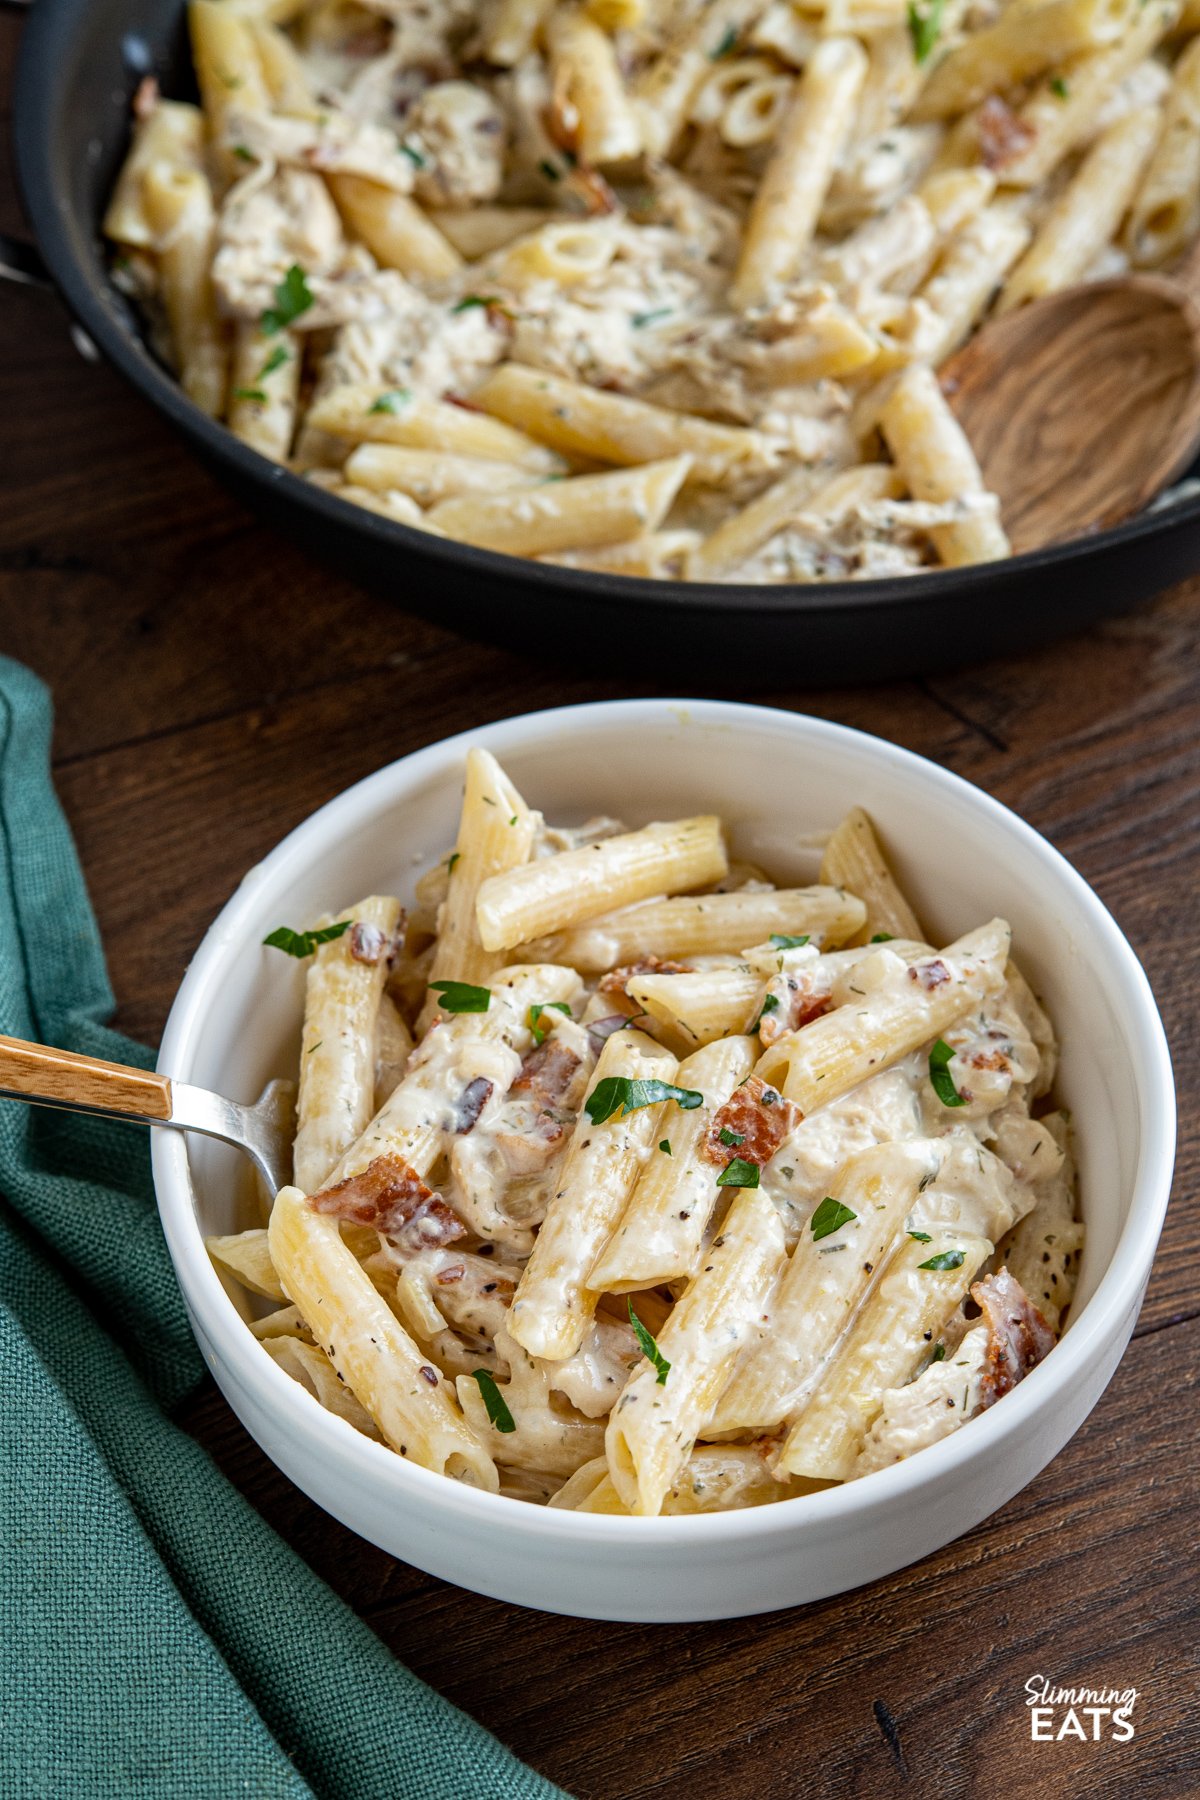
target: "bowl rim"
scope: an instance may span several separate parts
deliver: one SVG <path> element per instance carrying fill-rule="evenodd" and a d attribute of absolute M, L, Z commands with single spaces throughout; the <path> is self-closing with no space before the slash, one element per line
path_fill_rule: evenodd
<path fill-rule="evenodd" d="M 209 927 L 182 980 L 165 1027 L 157 1065 L 159 1072 L 186 1081 L 219 983 L 221 962 L 245 943 L 244 916 L 257 907 L 264 882 L 312 861 L 310 852 L 335 825 L 338 835 L 354 830 L 482 741 L 501 758 L 516 745 L 614 722 L 631 728 L 672 715 L 701 725 L 770 727 L 884 759 L 982 817 L 1045 866 L 1086 915 L 1099 967 L 1127 1019 L 1139 1117 L 1138 1152 L 1128 1216 L 1095 1292 L 1047 1358 L 999 1405 L 970 1421 L 971 1435 L 957 1431 L 904 1461 L 814 1494 L 731 1512 L 647 1518 L 568 1512 L 471 1488 L 406 1461 L 331 1413 L 266 1354 L 246 1326 L 209 1259 L 195 1212 L 186 1137 L 172 1132 L 152 1133 L 152 1162 L 158 1208 L 178 1280 L 200 1331 L 218 1345 L 234 1379 L 278 1418 L 285 1434 L 338 1461 L 348 1493 L 357 1479 L 373 1490 L 390 1483 L 416 1507 L 425 1496 L 450 1521 L 580 1544 L 602 1542 L 641 1548 L 758 1539 L 810 1525 L 871 1520 L 927 1488 L 949 1489 L 967 1464 L 1001 1454 L 1005 1445 L 1098 1361 L 1137 1315 L 1173 1184 L 1177 1100 L 1167 1038 L 1147 976 L 1124 934 L 1092 888 L 1053 845 L 1017 814 L 964 778 L 909 750 L 855 728 L 781 709 L 728 701 L 660 698 L 593 702 L 515 715 L 441 739 L 386 765 L 335 796 L 288 833 L 245 877 Z"/>
<path fill-rule="evenodd" d="M 56 191 L 51 125 L 65 49 L 71 44 L 75 18 L 91 0 L 40 0 L 25 23 L 19 48 L 12 100 L 16 175 L 21 198 L 54 284 L 75 317 L 112 363 L 187 439 L 265 494 L 280 494 L 334 528 L 351 529 L 382 554 L 407 550 L 482 578 L 516 577 L 547 595 L 572 589 L 621 610 L 661 607 L 668 617 L 689 611 L 735 617 L 753 608 L 772 614 L 805 617 L 920 605 L 931 599 L 984 601 L 1021 575 L 1089 558 L 1102 551 L 1158 536 L 1200 519 L 1200 492 L 1159 511 L 1149 507 L 1126 521 L 993 562 L 952 569 L 926 568 L 908 575 L 831 582 L 771 584 L 692 582 L 564 568 L 443 538 L 373 513 L 328 493 L 246 445 L 201 410 L 151 352 L 145 338 L 126 321 L 127 304 L 100 261 L 100 277 L 89 271 L 75 244 L 82 222 Z"/>

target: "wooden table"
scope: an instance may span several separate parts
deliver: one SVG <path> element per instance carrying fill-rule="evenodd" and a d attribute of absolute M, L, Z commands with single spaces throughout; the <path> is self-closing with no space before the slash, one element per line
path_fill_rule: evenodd
<path fill-rule="evenodd" d="M 241 1490 L 406 1663 L 566 1788 L 591 1800 L 764 1800 L 901 1794 L 1010 1800 L 1013 1792 L 1172 1799 L 1200 1792 L 1196 1678 L 1197 1365 L 1200 1361 L 1200 1227 L 1191 1198 L 1200 1166 L 1198 1003 L 1200 988 L 1200 586 L 1067 645 L 935 679 L 833 693 L 763 685 L 754 698 L 872 730 L 953 768 L 1015 808 L 1065 852 L 1112 909 L 1145 962 L 1167 1018 L 1181 1089 L 1182 1133 L 1175 1198 L 1135 1339 L 1100 1406 L 1051 1468 L 984 1525 L 919 1566 L 844 1597 L 776 1616 L 663 1629 L 555 1619 L 475 1597 L 411 1569 L 358 1540 L 309 1503 L 259 1454 L 210 1384 L 188 1407 L 185 1421 Z M 0 295 L 4 507 L 0 533 L 0 647 L 32 665 L 52 686 L 57 706 L 56 772 L 101 920 L 123 1029 L 156 1041 L 190 953 L 245 869 L 318 805 L 378 766 L 454 731 L 523 709 L 621 694 L 622 684 L 554 670 L 420 623 L 305 560 L 232 503 L 113 372 L 81 361 L 54 302 L 10 291 Z M 1138 1688 L 1132 1743 L 1032 1743 L 1023 1683 L 1038 1672 L 1058 1684 Z M 8 170 L 0 171 L 0 230 L 21 224 Z M 0 63 L 10 64 L 17 28 L 0 20 Z"/>

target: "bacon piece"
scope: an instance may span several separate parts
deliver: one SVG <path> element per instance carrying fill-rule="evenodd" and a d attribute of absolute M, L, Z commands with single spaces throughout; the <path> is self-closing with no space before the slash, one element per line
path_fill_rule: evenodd
<path fill-rule="evenodd" d="M 920 984 L 926 991 L 931 991 L 951 980 L 950 970 L 940 958 L 933 958 L 911 965 L 908 971 L 909 979 Z"/>
<path fill-rule="evenodd" d="M 592 1022 L 586 1027 L 590 1045 L 598 1056 L 604 1042 L 617 1031 L 631 1024 L 631 1015 L 617 1013 Z"/>
<path fill-rule="evenodd" d="M 1010 1060 L 1003 1050 L 998 1049 L 990 1051 L 977 1051 L 967 1056 L 965 1060 L 970 1066 L 982 1070 L 1002 1071 L 1010 1068 Z"/>
<path fill-rule="evenodd" d="M 512 1096 L 527 1095 L 543 1107 L 549 1108 L 562 1103 L 581 1064 L 581 1058 L 570 1047 L 551 1035 L 525 1058 L 510 1090 Z"/>
<path fill-rule="evenodd" d="M 783 1036 L 808 1024 L 831 1009 L 833 1002 L 829 989 L 819 990 L 813 980 L 789 974 L 786 978 L 786 1004 L 764 1013 L 760 1017 L 758 1028 L 760 1042 L 765 1048 Z M 779 985 L 776 981 L 770 991 L 774 993 Z"/>
<path fill-rule="evenodd" d="M 999 95 L 990 95 L 980 108 L 977 117 L 977 129 L 982 159 L 987 167 L 994 171 L 1000 170 L 1022 153 L 1035 140 L 1036 128 L 1021 120 L 1015 111 Z"/>
<path fill-rule="evenodd" d="M 628 981 L 633 976 L 646 973 L 677 974 L 691 972 L 691 965 L 659 958 L 651 954 L 635 963 L 618 967 L 603 976 L 598 985 L 599 992 L 626 994 Z"/>
<path fill-rule="evenodd" d="M 980 1307 L 988 1328 L 989 1338 L 985 1366 L 981 1377 L 980 1408 L 985 1410 L 1018 1384 L 1048 1353 L 1056 1341 L 1053 1331 L 1025 1293 L 1018 1281 L 1004 1267 L 971 1286 L 971 1295 Z"/>
<path fill-rule="evenodd" d="M 704 1146 L 705 1155 L 711 1161 L 723 1167 L 736 1158 L 762 1166 L 769 1162 L 785 1139 L 800 1121 L 801 1116 L 796 1106 L 764 1083 L 761 1077 L 752 1075 L 738 1087 L 713 1118 Z M 741 1141 L 731 1144 L 722 1143 L 720 1135 L 723 1129 Z"/>
<path fill-rule="evenodd" d="M 563 1124 L 551 1111 L 543 1110 L 538 1112 L 527 1128 L 523 1130 L 496 1129 L 495 1139 L 512 1175 L 519 1177 L 536 1174 L 546 1165 L 561 1143 L 565 1129 Z"/>
<path fill-rule="evenodd" d="M 439 1285 L 450 1285 L 462 1280 L 466 1272 L 465 1265 L 461 1263 L 449 1265 L 438 1272 L 435 1279 Z"/>
<path fill-rule="evenodd" d="M 364 921 L 355 921 L 348 935 L 349 954 L 354 961 L 373 967 L 390 954 L 393 948 L 393 941 L 375 924 Z"/>
<path fill-rule="evenodd" d="M 488 1078 L 480 1076 L 473 1079 L 465 1088 L 456 1103 L 453 1114 L 455 1135 L 465 1135 L 473 1129 L 494 1088 L 494 1083 Z"/>
<path fill-rule="evenodd" d="M 364 1171 L 308 1198 L 312 1210 L 350 1222 L 374 1227 L 387 1237 L 415 1250 L 429 1245 L 445 1245 L 468 1234 L 465 1224 L 402 1158 L 390 1152 L 375 1159 Z"/>

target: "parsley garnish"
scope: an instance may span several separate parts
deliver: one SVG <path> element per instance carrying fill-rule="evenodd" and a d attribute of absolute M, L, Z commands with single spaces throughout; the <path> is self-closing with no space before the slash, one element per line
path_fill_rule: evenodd
<path fill-rule="evenodd" d="M 290 359 L 288 351 L 281 345 L 277 345 L 273 349 L 260 370 L 258 379 L 262 381 L 286 364 Z"/>
<path fill-rule="evenodd" d="M 930 1234 L 910 1229 L 907 1234 L 913 1240 L 923 1243 L 927 1243 L 931 1241 Z"/>
<path fill-rule="evenodd" d="M 658 1146 L 659 1151 L 669 1156 L 673 1155 L 669 1139 L 662 1139 Z"/>
<path fill-rule="evenodd" d="M 745 1135 L 733 1131 L 727 1127 L 722 1127 L 718 1134 L 720 1142 L 727 1147 L 738 1147 L 745 1141 Z"/>
<path fill-rule="evenodd" d="M 819 1241 L 839 1230 L 841 1226 L 857 1218 L 857 1214 L 831 1196 L 826 1196 L 820 1203 L 812 1216 L 810 1223 L 813 1241 Z"/>
<path fill-rule="evenodd" d="M 957 1249 L 944 1252 L 934 1256 L 918 1265 L 918 1269 L 938 1272 L 953 1270 L 961 1267 L 965 1260 L 965 1252 Z"/>
<path fill-rule="evenodd" d="M 450 980 L 444 980 L 430 983 L 431 990 L 440 995 L 439 1005 L 446 1013 L 459 1014 L 488 1012 L 490 1005 L 491 991 L 486 987 Z"/>
<path fill-rule="evenodd" d="M 233 155 L 240 160 L 247 162 L 254 162 L 257 160 L 254 154 L 247 146 L 241 144 L 233 146 Z"/>
<path fill-rule="evenodd" d="M 758 1165 L 736 1156 L 726 1166 L 718 1176 L 716 1186 L 748 1189 L 757 1188 L 760 1183 L 760 1169 Z"/>
<path fill-rule="evenodd" d="M 633 1310 L 632 1298 L 628 1302 L 629 1317 L 642 1353 L 657 1371 L 657 1385 L 665 1385 L 671 1366 L 670 1362 L 661 1355 L 654 1337 L 644 1325 Z"/>
<path fill-rule="evenodd" d="M 268 400 L 266 395 L 260 388 L 238 388 L 234 390 L 233 398 L 237 400 L 248 401 L 263 404 Z"/>
<path fill-rule="evenodd" d="M 294 957 L 305 958 L 312 955 L 318 945 L 335 940 L 344 934 L 350 927 L 350 921 L 343 921 L 329 926 L 297 932 L 285 926 L 274 929 L 263 941 L 264 945 L 277 948 Z"/>
<path fill-rule="evenodd" d="M 944 1343 L 939 1342 L 934 1348 L 931 1358 L 931 1363 L 937 1363 L 945 1359 L 946 1352 Z"/>
<path fill-rule="evenodd" d="M 489 1421 L 497 1431 L 506 1434 L 516 1431 L 516 1422 L 491 1373 L 484 1369 L 473 1371 L 473 1376 L 479 1387 Z"/>
<path fill-rule="evenodd" d="M 1053 94 L 1061 100 L 1066 100 L 1069 96 L 1069 85 L 1062 76 L 1055 75 L 1050 81 L 1049 85 Z"/>
<path fill-rule="evenodd" d="M 463 298 L 454 305 L 451 310 L 453 314 L 458 314 L 474 308 L 487 308 L 498 304 L 497 296 L 484 296 L 472 294 Z"/>
<path fill-rule="evenodd" d="M 314 297 L 309 287 L 304 270 L 297 264 L 292 264 L 283 280 L 274 289 L 275 307 L 265 310 L 261 318 L 261 329 L 265 335 L 274 335 L 291 325 L 314 304 Z"/>
<path fill-rule="evenodd" d="M 955 1054 L 954 1050 L 940 1037 L 929 1053 L 929 1078 L 935 1093 L 944 1106 L 951 1107 L 962 1106 L 965 1102 L 955 1087 L 948 1066 Z"/>
<path fill-rule="evenodd" d="M 381 394 L 368 409 L 368 415 L 381 414 L 394 416 L 411 397 L 408 389 L 394 389 Z"/>
<path fill-rule="evenodd" d="M 709 59 L 715 62 L 724 59 L 735 49 L 739 40 L 739 30 L 731 23 L 726 28 L 718 44 L 709 54 Z"/>
<path fill-rule="evenodd" d="M 532 1004 L 529 1009 L 528 1020 L 535 1046 L 540 1047 L 548 1034 L 549 1026 L 540 1024 L 544 1012 L 550 1007 L 569 1017 L 572 1013 L 569 1004 L 558 1002 Z"/>
<path fill-rule="evenodd" d="M 446 865 L 448 873 L 452 872 L 457 862 L 461 856 L 461 852 L 455 851 L 450 854 L 447 860 Z"/>
<path fill-rule="evenodd" d="M 778 997 L 773 994 L 766 994 L 759 1015 L 750 1028 L 751 1033 L 757 1032 L 761 1024 L 762 1018 L 778 1009 L 779 1003 Z"/>
<path fill-rule="evenodd" d="M 673 310 L 671 307 L 663 307 L 643 312 L 634 313 L 631 317 L 631 324 L 634 329 L 642 329 L 659 320 L 670 316 Z"/>
<path fill-rule="evenodd" d="M 538 165 L 540 171 L 549 181 L 558 182 L 563 178 L 561 172 L 549 159 L 542 159 Z"/>
<path fill-rule="evenodd" d="M 870 942 L 874 944 L 894 941 L 893 934 L 886 932 L 878 932 L 871 937 Z"/>
<path fill-rule="evenodd" d="M 927 0 L 922 7 L 910 0 L 907 9 L 907 20 L 915 59 L 918 65 L 923 65 L 931 54 L 940 36 L 945 0 Z"/>
<path fill-rule="evenodd" d="M 606 1077 L 597 1083 L 585 1104 L 585 1109 L 592 1123 L 598 1126 L 614 1116 L 619 1117 L 666 1100 L 674 1100 L 682 1110 L 691 1110 L 703 1104 L 704 1095 L 696 1090 L 684 1089 L 656 1079 L 640 1079 L 624 1077 Z"/>
<path fill-rule="evenodd" d="M 401 142 L 400 147 L 401 152 L 411 161 L 416 168 L 420 169 L 427 166 L 427 159 L 422 152 L 406 142 Z"/>
<path fill-rule="evenodd" d="M 797 935 L 789 935 L 777 933 L 772 933 L 769 939 L 770 945 L 777 950 L 785 951 L 807 945 L 810 940 L 809 934 Z"/>

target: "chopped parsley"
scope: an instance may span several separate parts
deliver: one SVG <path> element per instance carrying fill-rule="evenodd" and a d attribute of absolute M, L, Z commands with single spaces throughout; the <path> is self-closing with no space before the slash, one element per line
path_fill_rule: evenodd
<path fill-rule="evenodd" d="M 805 946 L 810 942 L 810 934 L 794 935 L 771 933 L 769 940 L 770 946 L 779 951 L 784 951 Z"/>
<path fill-rule="evenodd" d="M 778 1009 L 779 1005 L 779 998 L 773 994 L 767 994 L 764 998 L 760 1012 L 750 1029 L 751 1033 L 757 1033 L 764 1017 Z"/>
<path fill-rule="evenodd" d="M 943 1252 L 930 1258 L 917 1266 L 919 1269 L 937 1272 L 954 1270 L 962 1266 L 965 1260 L 965 1252 L 958 1249 Z"/>
<path fill-rule="evenodd" d="M 759 1165 L 736 1156 L 726 1166 L 717 1177 L 717 1186 L 747 1189 L 757 1188 L 760 1184 L 760 1170 Z"/>
<path fill-rule="evenodd" d="M 655 309 L 634 313 L 631 317 L 631 324 L 634 329 L 642 329 L 664 318 L 671 316 L 674 308 L 668 307 L 662 307 Z"/>
<path fill-rule="evenodd" d="M 284 926 L 274 929 L 263 941 L 264 945 L 277 948 L 294 957 L 302 959 L 312 955 L 318 945 L 335 940 L 349 930 L 351 921 L 344 921 L 327 926 L 300 931 Z"/>
<path fill-rule="evenodd" d="M 540 172 L 549 180 L 555 182 L 562 181 L 562 172 L 548 159 L 542 159 L 538 165 Z"/>
<path fill-rule="evenodd" d="M 722 1127 L 718 1133 L 719 1141 L 727 1147 L 738 1147 L 744 1142 L 746 1134 L 737 1133 L 726 1127 Z"/>
<path fill-rule="evenodd" d="M 597 1126 L 614 1117 L 620 1117 L 667 1100 L 674 1100 L 682 1110 L 691 1110 L 703 1104 L 704 1097 L 701 1092 L 678 1087 L 660 1080 L 609 1076 L 599 1080 L 585 1104 L 585 1109 L 592 1123 Z"/>
<path fill-rule="evenodd" d="M 286 364 L 290 359 L 289 352 L 281 345 L 275 345 L 259 372 L 258 381 L 264 380 Z"/>
<path fill-rule="evenodd" d="M 910 1238 L 918 1242 L 927 1243 L 931 1241 L 931 1235 L 927 1233 L 911 1229 L 906 1233 Z"/>
<path fill-rule="evenodd" d="M 845 1224 L 856 1219 L 857 1214 L 828 1194 L 820 1203 L 811 1218 L 810 1225 L 813 1241 L 819 1241 L 837 1231 Z"/>
<path fill-rule="evenodd" d="M 485 1369 L 478 1369 L 472 1373 L 483 1399 L 489 1421 L 498 1432 L 506 1434 L 516 1432 L 516 1422 L 491 1373 Z"/>
<path fill-rule="evenodd" d="M 736 26 L 730 24 L 726 28 L 716 47 L 709 52 L 709 60 L 716 62 L 722 60 L 731 54 L 738 44 L 739 38 L 739 32 Z"/>
<path fill-rule="evenodd" d="M 380 395 L 368 409 L 368 416 L 379 414 L 394 416 L 411 397 L 409 390 L 400 388 L 387 391 Z"/>
<path fill-rule="evenodd" d="M 260 404 L 265 404 L 268 396 L 259 388 L 250 388 L 240 387 L 234 390 L 233 398 L 237 400 L 253 402 Z"/>
<path fill-rule="evenodd" d="M 1069 96 L 1070 89 L 1067 82 L 1061 75 L 1056 75 L 1050 81 L 1049 85 L 1052 93 L 1059 99 L 1065 101 Z"/>
<path fill-rule="evenodd" d="M 931 1358 L 931 1363 L 938 1363 L 945 1359 L 946 1352 L 944 1343 L 940 1342 L 934 1348 Z"/>
<path fill-rule="evenodd" d="M 642 1353 L 654 1367 L 657 1373 L 657 1385 L 665 1385 L 671 1366 L 670 1362 L 661 1355 L 654 1337 L 637 1316 L 633 1309 L 632 1298 L 627 1302 L 630 1321 Z"/>
<path fill-rule="evenodd" d="M 239 144 L 232 147 L 232 152 L 235 157 L 242 161 L 249 162 L 255 162 L 257 159 L 252 151 L 245 145 Z"/>
<path fill-rule="evenodd" d="M 406 142 L 401 142 L 400 147 L 401 152 L 409 159 L 416 168 L 421 169 L 427 167 L 427 159 L 421 151 Z"/>
<path fill-rule="evenodd" d="M 440 995 L 439 1004 L 443 1011 L 454 1014 L 481 1013 L 488 1012 L 490 1005 L 491 991 L 486 987 L 450 980 L 442 980 L 430 984 L 431 990 Z"/>
<path fill-rule="evenodd" d="M 458 301 L 451 309 L 453 314 L 459 314 L 475 308 L 487 308 L 498 304 L 498 298 L 494 296 L 486 296 L 474 294 L 470 294 Z"/>
<path fill-rule="evenodd" d="M 909 0 L 907 11 L 907 21 L 915 59 L 918 65 L 923 65 L 929 58 L 940 36 L 945 0 L 925 0 L 923 5 L 916 4 L 914 0 Z"/>
<path fill-rule="evenodd" d="M 944 1106 L 951 1107 L 961 1106 L 966 1103 L 955 1087 L 948 1066 L 956 1052 L 940 1037 L 929 1053 L 929 1078 L 935 1093 Z"/>
<path fill-rule="evenodd" d="M 297 264 L 293 264 L 274 291 L 275 306 L 264 311 L 261 318 L 261 329 L 265 335 L 275 335 L 290 326 L 315 303 L 304 270 Z"/>
<path fill-rule="evenodd" d="M 535 1046 L 540 1047 L 548 1034 L 550 1028 L 548 1024 L 541 1024 L 542 1016 L 549 1007 L 571 1017 L 571 1009 L 568 1004 L 560 1002 L 530 1004 L 528 1016 L 529 1025 Z"/>
<path fill-rule="evenodd" d="M 447 873 L 452 873 L 456 864 L 460 859 L 461 853 L 456 850 L 450 854 L 446 862 Z"/>
<path fill-rule="evenodd" d="M 894 941 L 893 935 L 885 931 L 881 931 L 872 935 L 870 942 L 875 944 Z"/>
<path fill-rule="evenodd" d="M 669 1138 L 660 1141 L 658 1147 L 659 1151 L 669 1156 L 673 1154 Z"/>

